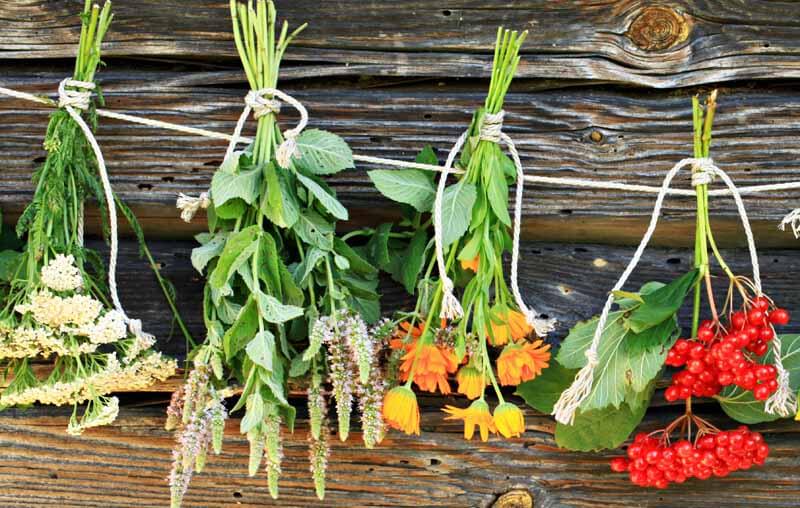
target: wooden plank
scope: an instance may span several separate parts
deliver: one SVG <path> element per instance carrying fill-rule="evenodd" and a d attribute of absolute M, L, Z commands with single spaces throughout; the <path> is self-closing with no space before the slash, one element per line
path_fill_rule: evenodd
<path fill-rule="evenodd" d="M 516 141 L 529 174 L 659 185 L 667 168 L 691 152 L 690 92 L 650 92 L 574 89 L 511 93 L 507 100 L 507 131 Z M 436 90 L 410 85 L 378 89 L 360 89 L 356 84 L 313 84 L 286 87 L 310 108 L 313 127 L 327 128 L 345 137 L 357 153 L 409 160 L 428 142 L 437 147 L 442 158 L 483 98 L 485 84 L 445 84 Z M 196 194 L 206 189 L 226 144 L 160 129 L 104 120 L 97 136 L 105 151 L 115 188 L 133 205 L 150 232 L 185 236 L 203 229 L 202 221 L 188 227 L 178 220 L 173 201 L 178 191 Z M 800 96 L 790 85 L 757 88 L 739 87 L 722 90 L 712 152 L 718 162 L 740 186 L 795 181 L 800 171 L 800 150 L 794 141 L 800 131 Z M 112 71 L 101 75 L 110 109 L 228 132 L 240 112 L 243 90 L 228 87 L 230 74 Z M 527 186 L 524 205 L 525 232 L 528 238 L 544 240 L 626 243 L 639 241 L 655 196 L 613 191 Z M 0 150 L 2 164 L 0 206 L 11 214 L 18 213 L 31 192 L 30 174 L 44 155 L 40 146 L 48 111 L 18 100 L 1 99 L 0 117 L 7 129 Z M 368 164 L 328 179 L 357 218 L 349 228 L 392 218 L 390 204 L 376 212 L 374 202 L 381 199 L 365 175 Z M 768 193 L 745 198 L 752 218 L 757 222 L 759 239 L 767 245 L 792 245 L 794 238 L 775 229 L 777 221 L 800 202 L 800 190 Z M 688 245 L 691 241 L 693 200 L 677 197 L 667 201 L 664 226 L 655 242 Z M 44 72 L 33 74 L 30 69 L 13 68 L 3 84 L 37 93 L 50 93 L 62 73 Z M 739 239 L 735 206 L 730 198 L 713 199 L 714 216 L 723 244 Z M 286 112 L 287 125 L 293 120 L 292 112 Z"/>
<path fill-rule="evenodd" d="M 287 61 L 305 69 L 301 71 L 316 76 L 369 75 L 471 77 L 486 76 L 496 29 L 499 25 L 530 30 L 520 77 L 619 83 L 665 88 L 734 80 L 800 78 L 800 22 L 793 2 L 749 1 L 746 8 L 720 0 L 682 0 L 655 6 L 635 0 L 558 2 L 531 0 L 488 4 L 482 0 L 461 0 L 435 3 L 419 0 L 391 1 L 387 0 L 320 2 L 312 0 L 277 0 L 278 13 L 295 25 L 308 21 L 310 25 L 287 55 Z M 116 20 L 107 39 L 106 56 L 169 60 L 177 58 L 228 66 L 219 60 L 234 58 L 227 0 L 122 0 L 115 2 Z M 43 3 L 30 0 L 11 0 L 0 5 L 0 57 L 19 59 L 72 57 L 78 32 L 77 3 L 65 0 Z"/>
<path fill-rule="evenodd" d="M 772 452 L 765 466 L 719 479 L 693 480 L 661 492 L 632 486 L 624 475 L 611 473 L 607 462 L 615 453 L 573 453 L 557 449 L 553 438 L 554 420 L 529 410 L 526 414 L 527 431 L 519 438 L 507 440 L 494 438 L 487 443 L 463 441 L 459 425 L 442 420 L 441 404 L 462 401 L 422 398 L 422 436 L 410 438 L 393 431 L 377 449 L 363 450 L 358 432 L 352 432 L 347 443 L 333 442 L 325 502 L 316 501 L 309 477 L 306 446 L 307 421 L 299 418 L 295 434 L 286 436 L 279 501 L 269 499 L 264 472 L 253 478 L 246 477 L 247 442 L 238 435 L 238 419 L 228 422 L 223 454 L 210 457 L 205 471 L 193 479 L 183 506 L 283 506 L 287 507 L 332 506 L 342 507 L 387 506 L 409 507 L 518 506 L 497 501 L 503 494 L 511 490 L 527 492 L 536 507 L 628 507 L 649 506 L 670 507 L 708 505 L 749 508 L 799 506 L 800 487 L 792 477 L 797 474 L 796 447 L 799 427 L 793 422 L 779 422 L 754 427 L 764 433 Z M 59 410 L 6 411 L 0 415 L 0 505 L 5 506 L 110 507 L 168 506 L 168 489 L 165 479 L 170 469 L 172 436 L 163 430 L 163 406 L 148 408 L 124 408 L 115 425 L 88 431 L 78 440 L 63 433 L 69 415 Z M 678 414 L 674 409 L 652 410 L 641 428 L 653 430 L 664 425 Z M 707 406 L 697 410 L 725 429 L 732 426 L 731 422 Z"/>

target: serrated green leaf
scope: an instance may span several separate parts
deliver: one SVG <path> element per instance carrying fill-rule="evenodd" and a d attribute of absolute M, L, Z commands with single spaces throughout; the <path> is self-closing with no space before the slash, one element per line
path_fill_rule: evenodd
<path fill-rule="evenodd" d="M 250 258 L 255 253 L 258 248 L 258 238 L 261 233 L 261 229 L 258 225 L 253 225 L 229 236 L 215 268 L 209 278 L 209 285 L 216 290 L 221 291 L 223 296 L 226 296 L 229 291 L 223 291 L 223 288 L 229 288 L 229 282 L 238 268 Z"/>
<path fill-rule="evenodd" d="M 667 349 L 657 348 L 631 353 L 623 346 L 626 337 L 630 332 L 623 326 L 624 310 L 610 313 L 601 339 L 598 354 L 599 363 L 595 369 L 592 391 L 580 407 L 583 412 L 612 406 L 618 409 L 633 392 L 641 392 L 660 372 L 667 353 Z M 596 317 L 589 321 L 577 324 L 562 343 L 556 359 L 565 367 L 572 369 L 580 369 L 586 362 L 585 352 L 592 340 L 598 321 Z"/>
<path fill-rule="evenodd" d="M 317 266 L 321 260 L 326 257 L 326 253 L 315 247 L 308 250 L 304 259 L 295 266 L 295 278 L 301 286 L 305 285 L 309 276 Z"/>
<path fill-rule="evenodd" d="M 340 220 L 348 220 L 349 216 L 347 210 L 335 197 L 330 194 L 312 179 L 297 172 L 296 177 L 309 191 L 331 215 Z"/>
<path fill-rule="evenodd" d="M 476 200 L 477 193 L 474 185 L 461 181 L 445 189 L 442 204 L 442 230 L 443 248 L 448 246 L 463 236 L 469 226 L 472 210 Z"/>
<path fill-rule="evenodd" d="M 246 304 L 241 309 L 236 320 L 233 324 L 225 333 L 223 337 L 223 347 L 227 360 L 231 359 L 246 346 L 258 330 L 258 311 L 254 300 L 251 295 Z"/>
<path fill-rule="evenodd" d="M 577 369 L 568 369 L 564 367 L 556 361 L 551 361 L 548 368 L 544 369 L 541 374 L 534 379 L 520 384 L 517 388 L 516 394 L 522 397 L 528 405 L 545 414 L 552 413 L 554 405 L 560 397 L 562 392 L 568 388 L 572 383 L 578 371 Z"/>
<path fill-rule="evenodd" d="M 303 356 L 299 355 L 292 359 L 289 371 L 289 377 L 296 378 L 303 376 L 309 369 L 312 363 L 308 360 L 305 360 Z"/>
<path fill-rule="evenodd" d="M 312 210 L 305 210 L 300 215 L 293 228 L 302 241 L 310 245 L 315 246 L 326 252 L 333 250 L 333 242 L 331 235 L 334 231 L 333 226 L 320 215 Z"/>
<path fill-rule="evenodd" d="M 227 232 L 221 232 L 212 236 L 199 247 L 192 249 L 191 260 L 192 265 L 201 275 L 210 261 L 221 254 L 224 248 L 227 237 Z"/>
<path fill-rule="evenodd" d="M 716 398 L 725 413 L 736 421 L 745 424 L 754 424 L 773 421 L 780 419 L 779 415 L 768 414 L 765 410 L 765 403 L 754 399 L 752 392 L 733 386 L 725 387 Z M 784 367 L 790 375 L 790 389 L 796 393 L 800 388 L 800 335 L 781 335 L 781 357 Z M 760 359 L 759 363 L 770 364 L 774 363 L 774 342 L 770 342 L 769 351 Z"/>
<path fill-rule="evenodd" d="M 218 171 L 213 175 L 211 186 L 211 194 L 215 207 L 219 208 L 229 201 L 235 199 L 240 199 L 249 205 L 253 204 L 258 196 L 262 176 L 262 172 L 259 168 L 255 168 L 232 173 Z"/>
<path fill-rule="evenodd" d="M 695 284 L 699 275 L 699 269 L 694 269 L 665 286 L 648 293 L 641 295 L 643 303 L 633 311 L 626 320 L 626 326 L 636 333 L 640 333 L 649 328 L 657 325 L 676 313 L 682 305 L 690 288 Z"/>
<path fill-rule="evenodd" d="M 416 231 L 403 255 L 400 271 L 400 275 L 399 282 L 401 282 L 408 293 L 413 295 L 421 272 L 425 261 L 425 254 L 429 241 L 427 231 L 423 229 Z"/>
<path fill-rule="evenodd" d="M 268 322 L 278 324 L 286 322 L 299 317 L 303 315 L 303 308 L 291 305 L 284 305 L 274 297 L 266 294 L 260 293 L 257 298 L 259 313 L 264 320 Z"/>
<path fill-rule="evenodd" d="M 258 332 L 245 348 L 247 355 L 250 359 L 254 363 L 269 371 L 273 370 L 273 358 L 275 346 L 275 338 L 273 334 L 267 330 L 263 330 Z"/>
<path fill-rule="evenodd" d="M 420 212 L 430 212 L 435 198 L 436 188 L 429 175 L 421 170 L 409 169 L 406 170 L 377 170 L 369 171 L 368 175 L 379 192 L 393 201 L 410 205 Z"/>
<path fill-rule="evenodd" d="M 264 172 L 266 181 L 267 195 L 267 200 L 262 200 L 261 207 L 261 211 L 268 219 L 279 227 L 286 228 L 293 226 L 298 219 L 299 215 L 299 207 L 294 188 L 287 181 L 287 177 L 285 173 L 279 170 L 275 164 L 271 162 L 265 168 Z"/>
<path fill-rule="evenodd" d="M 626 440 L 639 424 L 643 418 L 647 408 L 647 404 L 640 404 L 639 409 L 633 410 L 626 404 L 617 409 L 610 407 L 588 411 L 577 411 L 573 425 L 556 424 L 555 439 L 558 446 L 570 450 L 586 452 L 617 448 Z M 654 383 L 651 383 L 647 389 L 649 393 L 647 397 L 648 401 L 653 390 Z"/>
<path fill-rule="evenodd" d="M 344 241 L 337 237 L 334 240 L 334 246 L 335 252 L 344 257 L 348 260 L 351 270 L 355 273 L 369 277 L 377 276 L 378 270 Z"/>
<path fill-rule="evenodd" d="M 13 280 L 22 257 L 22 253 L 11 250 L 0 251 L 0 281 L 9 282 Z"/>
<path fill-rule="evenodd" d="M 415 158 L 416 162 L 421 164 L 438 165 L 439 161 L 435 151 L 430 145 L 426 145 L 417 155 Z"/>
<path fill-rule="evenodd" d="M 298 136 L 297 141 L 299 156 L 294 159 L 295 166 L 298 170 L 317 175 L 330 175 L 346 169 L 353 168 L 354 164 L 351 149 L 342 138 L 332 133 L 316 129 L 308 129 Z"/>
<path fill-rule="evenodd" d="M 370 260 L 377 266 L 382 269 L 387 269 L 392 261 L 388 245 L 389 237 L 392 227 L 392 223 L 381 223 L 375 230 L 367 245 L 367 250 Z"/>
<path fill-rule="evenodd" d="M 254 393 L 247 396 L 246 408 L 246 412 L 240 423 L 240 431 L 243 435 L 255 428 L 263 422 L 264 418 L 264 402 L 259 393 Z"/>
<path fill-rule="evenodd" d="M 657 325 L 638 334 L 631 331 L 625 339 L 624 344 L 625 349 L 628 354 L 635 355 L 654 348 L 664 348 L 669 349 L 678 337 L 680 330 L 677 323 L 677 319 L 674 315 L 672 319 L 668 319 Z"/>
<path fill-rule="evenodd" d="M 619 307 L 620 309 L 629 310 L 639 306 L 643 302 L 642 295 L 650 293 L 665 286 L 665 284 L 657 281 L 651 281 L 644 284 L 637 293 L 629 293 L 624 291 L 614 292 L 615 298 L 615 302 Z"/>

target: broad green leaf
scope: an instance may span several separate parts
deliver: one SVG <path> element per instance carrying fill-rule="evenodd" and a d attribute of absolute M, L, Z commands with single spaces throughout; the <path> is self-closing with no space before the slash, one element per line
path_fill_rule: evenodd
<path fill-rule="evenodd" d="M 227 237 L 227 233 L 221 232 L 212 236 L 199 247 L 193 248 L 191 256 L 191 262 L 193 266 L 198 272 L 202 274 L 205 268 L 210 261 L 221 254 L 224 248 Z"/>
<path fill-rule="evenodd" d="M 508 186 L 505 175 L 502 171 L 502 167 L 498 164 L 489 166 L 493 169 L 485 173 L 484 182 L 488 199 L 491 207 L 495 214 L 501 222 L 507 226 L 511 227 L 511 221 L 508 210 Z"/>
<path fill-rule="evenodd" d="M 469 226 L 472 209 L 475 203 L 477 193 L 474 185 L 462 181 L 452 185 L 445 190 L 442 203 L 442 230 L 443 248 L 448 246 L 463 236 Z"/>
<path fill-rule="evenodd" d="M 528 405 L 545 414 L 549 414 L 553 411 L 553 407 L 561 395 L 561 393 L 571 385 L 578 371 L 577 369 L 568 369 L 564 367 L 556 361 L 551 361 L 548 368 L 544 369 L 541 374 L 534 379 L 520 384 L 517 388 L 516 394 L 522 397 Z"/>
<path fill-rule="evenodd" d="M 247 344 L 246 349 L 247 356 L 256 364 L 269 371 L 273 371 L 273 358 L 275 346 L 275 338 L 273 334 L 266 329 L 257 333 L 251 341 Z"/>
<path fill-rule="evenodd" d="M 253 225 L 229 236 L 215 268 L 209 278 L 209 283 L 212 288 L 219 290 L 227 286 L 230 280 L 239 267 L 249 259 L 257 250 L 259 245 L 258 238 L 261 233 L 261 228 L 257 225 Z M 228 291 L 222 291 L 224 297 Z"/>
<path fill-rule="evenodd" d="M 268 371 L 259 369 L 258 373 L 261 380 L 266 386 L 271 397 L 277 402 L 279 406 L 289 406 L 286 396 L 284 368 L 281 360 L 276 349 L 273 354 L 273 367 L 272 371 Z M 262 395 L 266 392 L 262 391 Z"/>
<path fill-rule="evenodd" d="M 624 342 L 624 346 L 627 353 L 632 355 L 641 353 L 654 348 L 664 348 L 669 349 L 678 337 L 680 329 L 677 323 L 677 317 L 673 315 L 672 319 L 667 319 L 661 323 L 638 334 L 630 331 Z"/>
<path fill-rule="evenodd" d="M 734 386 L 725 387 L 716 398 L 727 415 L 739 422 L 745 424 L 753 424 L 778 420 L 781 416 L 766 413 L 764 401 L 755 400 L 751 391 L 746 391 Z M 784 367 L 790 375 L 790 385 L 792 392 L 797 393 L 800 388 L 800 335 L 781 335 L 781 357 Z M 771 342 L 769 350 L 759 362 L 765 364 L 772 364 L 774 360 L 774 342 Z"/>
<path fill-rule="evenodd" d="M 421 170 L 408 169 L 406 170 L 374 170 L 367 173 L 377 189 L 385 196 L 394 201 L 410 205 L 420 212 L 430 212 L 435 198 L 436 188 L 429 175 Z"/>
<path fill-rule="evenodd" d="M 577 411 L 573 425 L 556 424 L 555 439 L 558 446 L 570 450 L 586 452 L 617 448 L 626 440 L 639 424 L 643 418 L 647 408 L 647 404 L 641 404 L 638 409 L 633 410 L 625 403 L 618 409 L 610 407 L 588 411 Z M 651 396 L 654 384 L 652 384 L 647 389 Z"/>
<path fill-rule="evenodd" d="M 331 235 L 334 230 L 332 225 L 320 215 L 316 212 L 312 210 L 306 210 L 301 213 L 297 222 L 293 227 L 293 229 L 303 242 L 317 247 L 325 251 L 331 251 L 333 248 L 333 242 Z"/>
<path fill-rule="evenodd" d="M 259 269 L 258 278 L 266 284 L 269 293 L 279 297 L 283 296 L 283 282 L 280 275 L 280 268 L 283 264 L 279 254 L 276 242 L 272 235 L 265 233 L 260 236 L 259 243 Z"/>
<path fill-rule="evenodd" d="M 353 168 L 354 164 L 351 150 L 345 141 L 340 137 L 332 133 L 316 129 L 308 129 L 297 137 L 297 145 L 300 155 L 294 159 L 295 168 L 314 175 L 330 175 L 345 169 Z"/>
<path fill-rule="evenodd" d="M 458 254 L 457 258 L 461 261 L 468 261 L 472 260 L 479 255 L 479 251 L 481 246 L 482 235 L 475 232 L 470 238 L 464 245 L 461 250 Z"/>
<path fill-rule="evenodd" d="M 376 299 L 363 299 L 354 297 L 349 301 L 352 307 L 361 317 L 367 324 L 374 324 L 381 318 L 380 301 Z"/>
<path fill-rule="evenodd" d="M 327 254 L 321 250 L 315 247 L 313 247 L 307 251 L 304 259 L 296 265 L 294 277 L 302 287 L 305 285 L 309 276 L 317 266 L 321 260 L 325 258 Z"/>
<path fill-rule="evenodd" d="M 350 265 L 349 269 L 355 273 L 369 277 L 377 276 L 378 270 L 373 266 L 356 251 L 344 241 L 337 237 L 334 240 L 334 246 L 335 252 L 347 259 Z"/>
<path fill-rule="evenodd" d="M 241 309 L 237 318 L 233 325 L 228 329 L 223 337 L 223 348 L 227 359 L 230 360 L 243 348 L 244 348 L 258 331 L 258 311 L 252 295 Z"/>
<path fill-rule="evenodd" d="M 664 321 L 677 312 L 682 305 L 690 288 L 695 284 L 699 275 L 699 270 L 693 269 L 685 275 L 654 291 L 641 295 L 643 303 L 633 311 L 626 320 L 626 326 L 637 334 Z"/>
<path fill-rule="evenodd" d="M 261 293 L 257 295 L 258 310 L 261 316 L 265 321 L 278 324 L 292 320 L 303 315 L 303 308 L 291 305 L 284 305 L 274 297 L 266 294 Z"/>
<path fill-rule="evenodd" d="M 657 281 L 652 281 L 644 283 L 637 293 L 632 293 L 624 291 L 619 291 L 613 292 L 615 298 L 615 302 L 621 309 L 630 310 L 637 307 L 643 303 L 642 295 L 650 293 L 665 286 L 665 284 Z"/>
<path fill-rule="evenodd" d="M 631 353 L 623 345 L 626 337 L 630 332 L 622 325 L 624 314 L 623 310 L 610 313 L 602 336 L 598 352 L 599 363 L 594 371 L 594 378 L 592 390 L 581 406 L 582 411 L 587 411 L 604 408 L 608 406 L 619 408 L 632 391 L 641 392 L 660 372 L 667 353 L 666 348 L 658 348 Z M 589 321 L 580 323 L 573 328 L 567 338 L 563 341 L 556 360 L 569 369 L 580 369 L 586 362 L 585 352 L 591 343 L 597 325 L 598 317 Z"/>
<path fill-rule="evenodd" d="M 273 163 L 269 163 L 264 170 L 267 192 L 267 199 L 262 201 L 261 208 L 261 212 L 272 222 L 278 226 L 284 228 L 289 228 L 298 220 L 299 212 L 299 208 L 294 188 L 288 184 L 286 175 Z"/>
<path fill-rule="evenodd" d="M 439 161 L 435 151 L 430 145 L 426 145 L 417 155 L 415 158 L 416 162 L 421 164 L 438 165 Z"/>
<path fill-rule="evenodd" d="M 425 253 L 429 242 L 427 231 L 423 230 L 417 230 L 412 238 L 404 254 L 401 266 L 400 281 L 409 294 L 413 294 L 425 261 Z"/>
<path fill-rule="evenodd" d="M 304 359 L 304 356 L 298 355 L 292 359 L 289 371 L 289 377 L 296 378 L 303 376 L 309 369 L 311 365 L 310 361 Z"/>
<path fill-rule="evenodd" d="M 389 251 L 389 237 L 392 227 L 392 223 L 381 223 L 375 230 L 367 245 L 367 251 L 372 262 L 381 269 L 387 269 L 392 261 L 392 257 Z"/>
<path fill-rule="evenodd" d="M 297 284 L 294 278 L 282 261 L 279 265 L 279 273 L 282 287 L 283 297 L 283 301 L 290 305 L 303 306 L 305 298 L 304 294 Z"/>
<path fill-rule="evenodd" d="M 218 219 L 229 220 L 235 220 L 242 216 L 246 210 L 248 205 L 241 199 L 238 198 L 232 199 L 221 205 L 214 204 L 214 206 L 209 208 L 209 224 L 212 225 L 213 230 L 216 226 Z"/>
<path fill-rule="evenodd" d="M 240 199 L 249 205 L 253 204 L 258 196 L 262 176 L 262 172 L 259 168 L 255 168 L 232 173 L 218 171 L 213 175 L 211 186 L 211 194 L 215 207 L 219 208 L 227 202 L 236 198 Z"/>
<path fill-rule="evenodd" d="M 349 216 L 347 210 L 335 197 L 330 194 L 312 179 L 297 172 L 296 177 L 309 191 L 331 215 L 340 220 L 348 220 Z"/>

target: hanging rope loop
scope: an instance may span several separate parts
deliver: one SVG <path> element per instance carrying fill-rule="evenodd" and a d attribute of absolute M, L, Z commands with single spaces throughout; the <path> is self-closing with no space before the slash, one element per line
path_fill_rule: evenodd
<path fill-rule="evenodd" d="M 59 99 L 58 102 L 58 108 L 64 108 L 71 107 L 77 110 L 84 111 L 88 109 L 91 102 L 92 93 L 96 88 L 96 84 L 92 82 L 88 82 L 76 80 L 70 78 L 66 78 L 59 83 L 58 92 Z M 67 87 L 77 88 L 79 90 L 67 89 Z"/>

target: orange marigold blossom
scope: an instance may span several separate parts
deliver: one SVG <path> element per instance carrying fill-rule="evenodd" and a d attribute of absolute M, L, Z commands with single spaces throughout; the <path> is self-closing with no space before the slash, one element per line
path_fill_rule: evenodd
<path fill-rule="evenodd" d="M 392 428 L 405 432 L 407 434 L 420 434 L 420 414 L 416 396 L 412 390 L 404 386 L 398 386 L 387 392 L 384 397 L 382 410 L 383 418 L 387 425 Z"/>
<path fill-rule="evenodd" d="M 544 368 L 547 368 L 551 356 L 550 345 L 544 344 L 540 339 L 532 343 L 527 342 L 523 344 L 519 343 L 506 346 L 496 361 L 499 381 L 503 385 L 518 385 L 523 382 L 531 380 L 540 374 Z"/>
<path fill-rule="evenodd" d="M 525 426 L 524 417 L 521 410 L 515 405 L 507 402 L 503 402 L 495 408 L 493 419 L 498 432 L 506 438 L 514 437 L 518 437 L 525 431 Z"/>
<path fill-rule="evenodd" d="M 470 399 L 475 399 L 479 397 L 483 394 L 484 388 L 488 383 L 488 379 L 482 374 L 480 370 L 471 365 L 462 366 L 456 375 L 456 379 L 458 383 L 457 393 L 464 395 Z"/>
<path fill-rule="evenodd" d="M 453 351 L 447 348 L 431 344 L 424 344 L 417 340 L 402 358 L 402 362 L 399 368 L 400 380 L 407 381 L 411 377 L 416 385 L 422 390 L 430 392 L 436 392 L 437 388 L 441 393 L 446 395 L 452 393 L 448 380 L 448 374 L 454 373 L 458 367 L 458 361 Z"/>
<path fill-rule="evenodd" d="M 495 311 L 493 318 L 490 322 L 491 330 L 491 336 L 487 338 L 492 345 L 499 346 L 507 344 L 511 340 L 515 342 L 525 338 L 533 332 L 533 327 L 528 323 L 524 314 L 520 312 L 508 309 L 504 311 Z"/>
<path fill-rule="evenodd" d="M 460 260 L 460 264 L 463 270 L 469 270 L 475 273 L 477 273 L 479 267 L 480 261 L 480 257 L 476 255 L 473 259 L 467 260 Z"/>
<path fill-rule="evenodd" d="M 447 405 L 442 411 L 450 415 L 445 420 L 464 420 L 464 436 L 466 440 L 471 440 L 474 434 L 475 426 L 479 427 L 481 439 L 484 442 L 488 441 L 489 433 L 496 433 L 497 429 L 488 405 L 484 400 L 476 400 L 468 407 L 463 409 Z"/>

